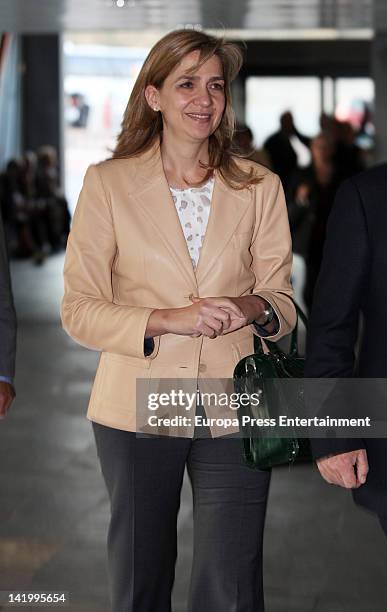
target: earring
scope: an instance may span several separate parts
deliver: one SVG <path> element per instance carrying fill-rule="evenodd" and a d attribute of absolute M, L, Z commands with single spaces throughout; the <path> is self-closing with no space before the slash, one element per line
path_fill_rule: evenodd
<path fill-rule="evenodd" d="M 159 109 L 158 107 L 154 107 L 153 109 L 156 113 L 157 111 L 158 113 Z"/>

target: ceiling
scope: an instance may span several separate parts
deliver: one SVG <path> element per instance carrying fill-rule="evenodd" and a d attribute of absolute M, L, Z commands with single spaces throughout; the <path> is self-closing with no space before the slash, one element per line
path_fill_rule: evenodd
<path fill-rule="evenodd" d="M 267 37 L 274 36 L 275 32 L 292 31 L 299 33 L 303 31 L 332 31 L 339 35 L 348 31 L 371 31 L 373 26 L 373 0 L 0 0 L 0 31 L 37 32 L 106 30 L 125 30 L 129 31 L 148 30 L 163 31 L 189 25 L 209 29 L 224 30 L 222 29 L 244 30 L 245 37 Z M 387 0 L 374 0 L 377 5 L 377 23 L 385 22 L 387 30 Z"/>

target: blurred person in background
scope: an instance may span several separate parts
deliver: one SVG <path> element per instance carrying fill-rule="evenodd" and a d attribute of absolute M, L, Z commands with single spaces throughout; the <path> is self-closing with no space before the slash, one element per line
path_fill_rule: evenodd
<path fill-rule="evenodd" d="M 43 263 L 49 253 L 62 249 L 66 244 L 70 226 L 70 215 L 66 199 L 59 188 L 58 181 L 57 158 L 55 149 L 50 146 L 43 146 L 36 152 L 26 151 L 21 159 L 10 159 L 5 170 L 0 176 L 0 203 L 5 226 L 5 232 L 9 249 L 11 256 L 20 257 L 32 257 L 37 265 Z"/>
<path fill-rule="evenodd" d="M 365 168 L 365 159 L 364 152 L 356 143 L 356 132 L 349 121 L 341 122 L 337 121 L 335 150 L 334 159 L 339 176 L 342 181 L 362 172 Z"/>
<path fill-rule="evenodd" d="M 363 171 L 366 166 L 367 152 L 357 144 L 357 140 L 361 139 L 362 123 L 357 131 L 349 121 L 339 121 L 336 117 L 321 113 L 320 120 L 321 133 L 331 142 L 334 152 L 333 156 L 339 178 L 342 181 Z"/>
<path fill-rule="evenodd" d="M 269 156 L 264 149 L 256 149 L 254 146 L 254 139 L 252 130 L 246 124 L 238 123 L 236 127 L 233 139 L 233 143 L 236 149 L 240 154 L 257 163 L 259 163 L 268 168 L 271 168 Z"/>
<path fill-rule="evenodd" d="M 50 232 L 49 227 L 49 219 L 47 213 L 47 208 L 44 203 L 37 201 L 37 188 L 36 184 L 38 159 L 36 153 L 32 151 L 26 151 L 23 156 L 22 161 L 21 179 L 22 191 L 26 204 L 26 208 L 28 216 L 29 229 L 33 244 L 31 254 L 35 263 L 39 264 L 43 263 L 50 250 L 48 238 Z"/>
<path fill-rule="evenodd" d="M 66 96 L 66 100 L 65 115 L 67 121 L 72 127 L 81 128 L 85 128 L 87 127 L 90 108 L 85 99 L 85 95 L 78 93 L 73 93 Z"/>
<path fill-rule="evenodd" d="M 304 295 L 307 272 L 307 261 L 309 252 L 311 235 L 314 222 L 314 212 L 311 205 L 310 198 L 310 189 L 308 184 L 304 181 L 298 182 L 299 179 L 295 178 L 294 185 L 290 184 L 287 194 L 287 202 L 289 221 L 292 239 L 293 262 L 292 263 L 292 282 L 294 293 L 294 298 L 299 307 L 305 312 L 307 311 Z"/>
<path fill-rule="evenodd" d="M 30 212 L 28 202 L 24 194 L 23 173 L 23 162 L 18 159 L 10 159 L 7 164 L 5 171 L 1 176 L 2 189 L 1 190 L 1 205 L 4 223 L 6 227 L 6 235 L 8 239 L 10 251 L 11 255 L 18 257 L 28 257 L 34 252 L 34 243 L 30 226 Z"/>
<path fill-rule="evenodd" d="M 35 199 L 36 191 L 36 178 L 37 160 L 37 156 L 34 151 L 28 150 L 30 151 L 25 151 L 22 157 L 22 164 L 21 179 L 22 189 L 23 195 L 31 200 Z"/>
<path fill-rule="evenodd" d="M 320 126 L 320 133 L 326 137 L 332 144 L 333 147 L 335 147 L 337 136 L 337 121 L 335 117 L 324 112 L 320 116 L 319 122 Z"/>
<path fill-rule="evenodd" d="M 67 202 L 59 186 L 57 162 L 57 153 L 54 147 L 50 146 L 43 146 L 38 151 L 38 161 L 36 175 L 36 199 L 37 207 L 41 206 L 47 216 L 48 240 L 51 250 L 55 251 L 59 250 L 65 246 L 70 228 L 70 215 Z"/>
<path fill-rule="evenodd" d="M 335 194 L 340 182 L 340 177 L 334 159 L 334 148 L 329 138 L 325 134 L 321 134 L 311 141 L 312 162 L 309 167 L 297 170 L 293 175 L 287 191 L 288 209 L 294 253 L 305 261 L 306 269 L 305 283 L 302 283 L 302 261 L 296 258 L 297 275 L 300 285 L 297 289 L 297 296 L 303 295 L 305 306 L 310 310 L 312 302 L 314 288 L 320 268 L 324 241 L 328 217 L 331 210 Z"/>
<path fill-rule="evenodd" d="M 14 382 L 16 350 L 16 315 L 13 300 L 8 262 L 7 249 L 5 239 L 2 217 L 0 213 L 0 419 L 4 419 L 15 396 Z"/>
<path fill-rule="evenodd" d="M 282 184 L 286 190 L 293 174 L 299 165 L 297 151 L 298 143 L 308 148 L 310 144 L 310 138 L 301 134 L 295 127 L 293 116 L 290 111 L 286 111 L 280 117 L 280 129 L 266 140 L 263 147 L 268 154 L 272 170 L 280 176 Z"/>

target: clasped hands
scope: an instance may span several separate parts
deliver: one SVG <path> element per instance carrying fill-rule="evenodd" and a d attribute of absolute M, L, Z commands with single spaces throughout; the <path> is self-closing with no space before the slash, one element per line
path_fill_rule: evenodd
<path fill-rule="evenodd" d="M 253 321 L 265 326 L 266 317 L 265 310 L 269 303 L 261 297 L 253 294 L 239 297 L 210 297 L 200 298 L 192 295 L 188 296 L 192 305 L 176 308 L 156 309 L 151 312 L 145 332 L 145 338 L 169 333 L 193 337 L 205 336 L 212 339 L 222 335 L 227 334 L 253 322 Z M 273 325 L 273 320 L 269 325 Z"/>
<path fill-rule="evenodd" d="M 265 301 L 258 296 L 254 295 L 243 296 L 238 298 L 220 297 L 215 297 L 201 298 L 190 295 L 189 298 L 192 302 L 192 306 L 188 308 L 193 316 L 194 328 L 190 334 L 193 337 L 198 337 L 202 335 L 212 338 L 232 332 L 256 320 L 262 315 L 266 305 Z"/>

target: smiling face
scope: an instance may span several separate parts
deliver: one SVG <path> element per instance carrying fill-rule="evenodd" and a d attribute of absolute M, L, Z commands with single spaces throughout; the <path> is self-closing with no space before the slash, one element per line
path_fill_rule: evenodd
<path fill-rule="evenodd" d="M 170 133 L 175 138 L 187 140 L 194 142 L 203 142 L 215 131 L 220 124 L 225 106 L 225 85 L 221 60 L 215 55 L 211 57 L 193 73 L 201 57 L 199 51 L 194 51 L 184 57 L 180 64 L 168 75 L 160 89 L 150 85 L 146 88 L 145 94 L 149 105 L 162 113 L 164 131 Z"/>

